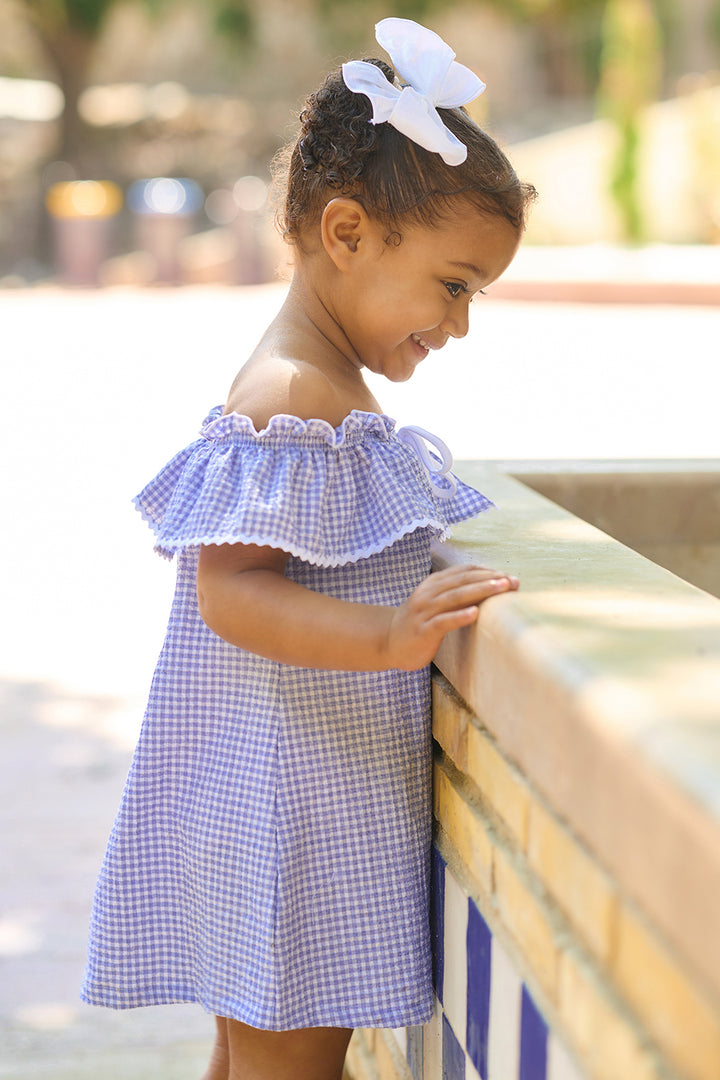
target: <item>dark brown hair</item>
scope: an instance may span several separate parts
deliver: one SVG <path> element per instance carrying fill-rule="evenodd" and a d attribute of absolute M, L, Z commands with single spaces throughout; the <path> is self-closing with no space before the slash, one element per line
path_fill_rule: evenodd
<path fill-rule="evenodd" d="M 483 212 L 503 217 L 520 230 L 524 228 L 527 209 L 537 194 L 533 186 L 520 181 L 507 158 L 491 137 L 475 124 L 464 109 L 438 110 L 446 126 L 469 148 L 465 162 L 457 166 L 448 166 L 438 154 L 425 150 L 387 123 L 371 125 L 372 105 L 365 95 L 352 92 L 344 84 L 341 68 L 335 69 L 308 99 L 300 117 L 301 130 L 297 141 L 285 149 L 276 160 L 276 182 L 285 189 L 284 203 L 277 216 L 284 239 L 297 244 L 307 229 L 318 223 L 327 202 L 340 194 L 358 199 L 368 212 L 395 233 L 402 223 L 432 225 L 440 221 L 459 197 Z M 383 61 L 370 59 L 392 83 L 395 72 Z"/>

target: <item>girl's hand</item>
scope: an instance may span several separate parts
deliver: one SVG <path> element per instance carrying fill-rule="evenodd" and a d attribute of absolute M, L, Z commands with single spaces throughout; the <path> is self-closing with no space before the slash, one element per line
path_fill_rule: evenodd
<path fill-rule="evenodd" d="M 456 566 L 430 575 L 416 588 L 407 601 L 394 610 L 388 634 L 389 666 L 403 670 L 419 670 L 433 659 L 445 635 L 452 630 L 475 623 L 479 613 L 479 604 L 491 596 L 518 589 L 518 578 L 482 567 L 470 566 Z"/>

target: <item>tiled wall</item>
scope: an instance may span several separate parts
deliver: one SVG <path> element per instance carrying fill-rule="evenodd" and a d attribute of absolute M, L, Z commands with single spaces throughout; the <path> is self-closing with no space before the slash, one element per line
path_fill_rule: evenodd
<path fill-rule="evenodd" d="M 434 925 L 436 1014 L 427 1028 L 410 1029 L 407 1036 L 408 1059 L 413 1080 L 492 1080 L 585 1080 L 582 1072 L 577 1069 L 559 1038 L 552 1032 L 534 998 L 497 935 L 493 933 L 474 900 L 466 894 L 435 847 L 433 862 Z"/>
<path fill-rule="evenodd" d="M 398 1032 L 357 1032 L 347 1062 L 352 1080 L 720 1080 L 720 1013 L 665 942 L 580 841 L 504 754 L 493 738 L 440 675 L 434 684 L 434 733 L 436 740 L 434 795 L 437 839 L 433 852 L 432 882 L 436 1009 L 429 1025 Z"/>
<path fill-rule="evenodd" d="M 356 1080 L 375 1080 L 376 1073 L 384 1080 L 534 1080 L 586 1080 L 584 1073 L 577 1068 L 558 1036 L 553 1033 L 499 938 L 494 935 L 474 900 L 461 888 L 436 846 L 433 850 L 433 933 L 435 1012 L 429 1025 L 392 1032 L 357 1033 L 350 1056 Z M 367 1062 L 374 1052 L 373 1066 Z"/>

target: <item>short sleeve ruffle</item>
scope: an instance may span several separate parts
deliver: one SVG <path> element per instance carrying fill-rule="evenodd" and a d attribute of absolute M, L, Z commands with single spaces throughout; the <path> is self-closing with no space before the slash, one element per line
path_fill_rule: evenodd
<path fill-rule="evenodd" d="M 249 418 L 235 413 L 223 415 L 219 406 L 205 419 L 200 438 L 175 456 L 133 501 L 156 535 L 155 550 L 169 559 L 183 548 L 207 544 L 244 543 L 275 547 L 317 566 L 331 567 L 369 557 L 418 528 L 429 528 L 442 539 L 452 523 L 471 517 L 493 506 L 489 499 L 455 478 L 455 492 L 449 495 L 447 478 L 431 478 L 417 451 L 397 434 L 394 421 L 385 415 L 353 411 L 337 429 L 321 419 L 305 421 L 289 415 L 275 415 L 265 429 L 258 433 Z"/>

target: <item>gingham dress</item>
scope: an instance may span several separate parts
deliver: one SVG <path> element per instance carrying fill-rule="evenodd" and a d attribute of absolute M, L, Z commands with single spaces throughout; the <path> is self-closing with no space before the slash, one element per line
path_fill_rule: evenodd
<path fill-rule="evenodd" d="M 427 897 L 430 820 L 429 672 L 334 672 L 296 668 L 258 657 L 219 639 L 198 614 L 195 578 L 200 544 L 238 542 L 268 545 L 290 552 L 285 576 L 319 592 L 370 604 L 399 605 L 430 571 L 430 544 L 455 521 L 473 516 L 492 504 L 450 475 L 430 477 L 427 470 L 448 472 L 435 457 L 421 460 L 426 445 L 412 429 L 397 429 L 387 416 L 355 411 L 335 430 L 327 422 L 277 415 L 259 435 L 247 418 L 215 410 L 208 416 L 198 440 L 175 457 L 135 500 L 155 532 L 159 552 L 178 557 L 177 584 L 167 634 L 154 677 L 144 723 L 99 879 L 91 922 L 89 956 L 82 996 L 89 1003 L 116 1008 L 189 1001 L 259 1028 L 279 1030 L 311 1026 L 398 1026 L 425 1023 L 432 1011 Z"/>

